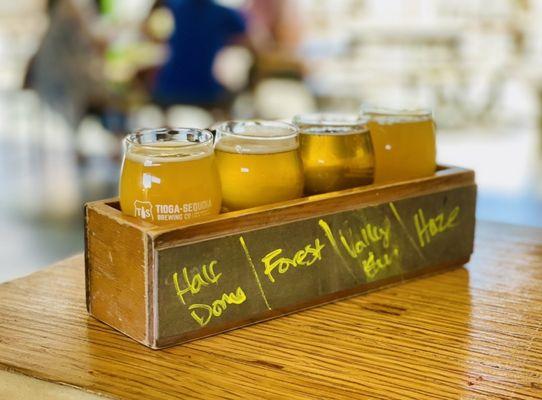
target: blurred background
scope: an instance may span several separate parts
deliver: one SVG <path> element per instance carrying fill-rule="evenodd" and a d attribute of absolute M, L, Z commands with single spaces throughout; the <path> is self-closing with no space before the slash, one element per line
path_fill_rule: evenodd
<path fill-rule="evenodd" d="M 83 249 L 83 202 L 116 196 L 122 136 L 134 128 L 167 125 L 205 127 L 227 118 L 288 118 L 297 113 L 321 110 L 357 111 L 361 103 L 426 105 L 433 108 L 438 127 L 438 161 L 476 169 L 479 188 L 478 218 L 542 226 L 542 39 L 542 1 L 532 0 L 207 0 L 1 0 L 0 5 L 0 247 L 0 282 L 21 276 Z"/>

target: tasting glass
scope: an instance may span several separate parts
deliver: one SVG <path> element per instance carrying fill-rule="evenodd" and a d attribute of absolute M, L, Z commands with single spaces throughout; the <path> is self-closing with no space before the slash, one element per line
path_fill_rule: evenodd
<path fill-rule="evenodd" d="M 295 116 L 292 122 L 300 128 L 301 154 L 305 177 L 305 194 L 315 194 L 328 192 L 370 184 L 373 180 L 373 168 L 374 164 L 373 151 L 369 131 L 367 127 L 367 120 L 357 115 L 345 114 L 308 114 Z"/>
<path fill-rule="evenodd" d="M 303 189 L 303 173 L 301 159 L 299 153 L 299 137 L 298 130 L 294 125 L 279 121 L 250 120 L 225 122 L 216 127 L 216 136 L 215 151 L 222 188 L 223 207 L 225 211 L 238 210 L 302 197 Z"/>
<path fill-rule="evenodd" d="M 184 225 L 196 222 L 218 214 L 221 207 L 220 183 L 213 148 L 213 136 L 209 131 L 189 128 L 161 128 L 140 130 L 125 137 L 124 142 L 124 156 L 119 187 L 121 209 L 124 213 L 158 225 L 176 224 Z"/>

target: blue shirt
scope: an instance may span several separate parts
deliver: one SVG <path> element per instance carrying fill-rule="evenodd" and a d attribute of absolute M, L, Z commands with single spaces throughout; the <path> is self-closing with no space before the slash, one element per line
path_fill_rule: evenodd
<path fill-rule="evenodd" d="M 153 96 L 157 102 L 167 105 L 179 103 L 200 104 L 207 104 L 215 102 L 224 94 L 224 88 L 217 82 L 212 73 L 213 62 L 218 52 L 235 36 L 245 32 L 246 27 L 245 22 L 241 14 L 235 10 L 216 4 L 211 0 L 167 0 L 166 4 L 173 14 L 175 25 L 174 32 L 169 40 L 170 54 L 169 58 L 157 75 Z"/>

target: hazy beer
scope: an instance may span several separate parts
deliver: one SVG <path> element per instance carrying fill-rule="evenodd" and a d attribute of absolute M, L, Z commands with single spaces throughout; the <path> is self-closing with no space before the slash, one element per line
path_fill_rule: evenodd
<path fill-rule="evenodd" d="M 298 129 L 292 125 L 284 122 L 266 121 L 229 121 L 217 127 L 215 151 L 222 189 L 223 206 L 225 210 L 238 210 L 302 197 L 303 187 L 303 172 L 299 152 Z"/>
<path fill-rule="evenodd" d="M 220 184 L 213 149 L 213 138 L 210 132 L 194 129 L 182 128 L 173 130 L 165 129 L 143 130 L 127 136 L 125 140 L 125 152 L 120 181 L 120 199 L 121 209 L 125 213 L 156 224 L 189 224 L 218 214 L 221 207 Z"/>
<path fill-rule="evenodd" d="M 300 129 L 301 155 L 303 163 L 305 182 L 305 194 L 317 194 L 370 184 L 373 179 L 373 154 L 369 131 L 366 125 L 366 121 L 355 115 L 331 114 L 309 114 L 294 117 L 294 122 Z"/>
<path fill-rule="evenodd" d="M 411 179 L 425 177 L 434 174 L 436 167 L 436 150 L 435 127 L 431 112 L 427 110 L 399 110 L 377 109 L 363 109 L 363 115 L 369 118 L 369 127 L 373 145 L 375 158 L 375 168 L 374 177 L 375 183 L 381 183 Z"/>

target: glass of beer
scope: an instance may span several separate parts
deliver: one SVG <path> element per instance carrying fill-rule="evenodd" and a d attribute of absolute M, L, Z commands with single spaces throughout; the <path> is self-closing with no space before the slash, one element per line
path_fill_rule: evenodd
<path fill-rule="evenodd" d="M 361 113 L 370 120 L 368 124 L 374 149 L 375 163 L 374 179 L 375 183 L 384 183 L 426 177 L 434 174 L 436 167 L 436 148 L 435 127 L 431 111 L 423 109 L 407 110 L 395 110 L 379 108 L 364 108 Z"/>
<path fill-rule="evenodd" d="M 252 120 L 254 121 L 230 121 L 217 126 L 216 135 L 215 151 L 222 188 L 223 208 L 227 211 L 238 210 L 298 198 L 303 195 L 303 173 L 301 159 L 299 153 L 299 135 L 297 127 L 285 122 Z"/>
<path fill-rule="evenodd" d="M 293 121 L 300 129 L 301 154 L 305 178 L 305 193 L 311 195 L 371 184 L 373 179 L 373 151 L 369 131 L 366 124 L 366 120 L 356 115 L 342 114 L 309 114 L 295 116 Z"/>
<path fill-rule="evenodd" d="M 168 129 L 167 128 L 141 130 L 127 136 L 124 141 L 125 150 L 119 188 L 121 209 L 124 213 L 158 225 L 176 224 L 184 225 L 196 222 L 216 215 L 220 212 L 221 204 L 220 183 L 213 148 L 213 136 L 209 131 L 189 128 Z"/>

